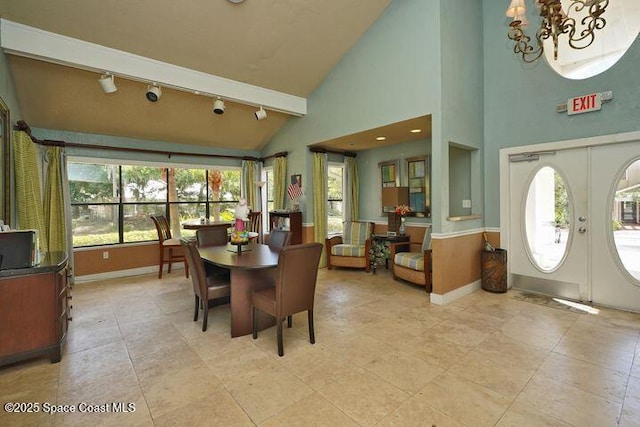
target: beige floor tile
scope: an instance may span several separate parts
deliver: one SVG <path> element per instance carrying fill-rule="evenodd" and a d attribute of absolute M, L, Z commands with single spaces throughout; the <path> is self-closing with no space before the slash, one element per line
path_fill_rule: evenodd
<path fill-rule="evenodd" d="M 238 405 L 228 392 L 223 389 L 213 394 L 197 397 L 191 402 L 187 404 L 158 417 L 154 417 L 155 426 L 159 427 L 178 426 L 216 426 L 235 427 L 254 426 L 248 416 Z"/>
<path fill-rule="evenodd" d="M 300 426 L 311 427 L 315 426 L 319 427 L 323 426 L 332 427 L 354 427 L 359 426 L 353 420 L 317 393 L 315 393 L 304 398 L 298 402 L 290 406 L 278 414 L 259 424 L 260 427 L 296 427 Z"/>
<path fill-rule="evenodd" d="M 409 342 L 399 346 L 399 350 L 409 352 L 424 360 L 425 362 L 435 364 L 444 369 L 449 369 L 452 365 L 456 363 L 474 348 L 474 346 L 454 343 L 446 340 L 440 337 L 434 337 L 426 333 L 422 340 L 415 342 Z"/>
<path fill-rule="evenodd" d="M 631 377 L 628 384 L 627 393 L 623 406 L 621 415 L 620 426 L 623 427 L 631 426 L 635 427 L 639 425 L 640 415 L 640 378 Z"/>
<path fill-rule="evenodd" d="M 615 425 L 621 409 L 621 404 L 563 383 L 562 379 L 557 380 L 549 377 L 543 373 L 537 373 L 516 400 L 519 404 L 532 406 L 541 412 L 576 426 L 596 426 Z"/>
<path fill-rule="evenodd" d="M 599 342 L 590 340 L 586 337 L 581 338 L 569 337 L 563 337 L 554 349 L 554 352 L 595 364 L 602 367 L 618 371 L 626 375 L 630 373 L 634 355 L 633 352 L 621 350 L 619 347 L 609 347 Z"/>
<path fill-rule="evenodd" d="M 360 372 L 356 371 L 348 374 L 319 388 L 318 392 L 335 406 L 361 425 L 373 425 L 388 415 L 410 396 L 391 384 L 368 372 Z"/>
<path fill-rule="evenodd" d="M 52 415 L 40 412 L 22 413 L 8 413 L 4 411 L 0 411 L 0 425 L 14 427 L 49 427 L 54 426 L 55 417 Z M 4 398 L 2 403 L 5 403 Z"/>
<path fill-rule="evenodd" d="M 377 339 L 361 333 L 355 332 L 346 332 L 346 333 L 327 336 L 325 340 L 323 340 L 321 345 L 330 351 L 361 366 L 365 365 L 378 357 L 394 350 L 394 346 L 385 342 L 383 338 Z"/>
<path fill-rule="evenodd" d="M 563 383 L 617 402 L 622 402 L 625 395 L 628 377 L 622 373 L 604 368 L 581 360 L 572 358 L 552 352 L 540 368 L 539 372 L 551 378 L 557 379 L 561 379 Z"/>
<path fill-rule="evenodd" d="M 397 409 L 392 413 L 383 419 L 380 423 L 376 424 L 376 427 L 394 427 L 417 426 L 457 427 L 463 427 L 465 426 L 452 418 L 430 406 L 428 400 L 422 395 L 419 394 L 406 401 Z"/>
<path fill-rule="evenodd" d="M 430 381 L 445 371 L 436 364 L 427 362 L 413 353 L 394 351 L 375 359 L 364 367 L 364 368 L 373 373 L 404 391 L 412 395 L 419 391 Z"/>
<path fill-rule="evenodd" d="M 275 415 L 314 392 L 310 388 L 297 378 L 280 367 L 273 367 L 266 370 L 261 371 L 252 376 L 229 381 L 226 387 L 233 397 L 254 422 L 258 424 Z"/>
<path fill-rule="evenodd" d="M 517 315 L 505 323 L 500 329 L 503 334 L 515 340 L 527 344 L 545 349 L 551 350 L 555 347 L 574 321 L 575 320 L 549 319 L 538 319 L 530 314 L 521 314 Z"/>
<path fill-rule="evenodd" d="M 496 425 L 496 427 L 571 427 L 571 425 L 549 415 L 540 412 L 528 405 L 516 402 L 509 408 Z"/>
<path fill-rule="evenodd" d="M 567 332 L 564 337 L 569 339 L 584 340 L 592 341 L 604 346 L 626 352 L 634 352 L 640 328 L 636 327 L 623 326 L 610 323 L 608 321 L 596 323 L 592 320 L 582 320 L 588 317 L 583 316 L 573 324 Z"/>
<path fill-rule="evenodd" d="M 433 380 L 417 394 L 423 397 L 433 407 L 462 423 L 466 425 L 481 426 L 492 426 L 498 421 L 510 404 L 511 400 L 485 387 L 479 385 L 464 378 L 451 374 L 446 373 Z"/>
<path fill-rule="evenodd" d="M 459 323 L 455 320 L 451 319 L 447 319 L 439 324 L 434 326 L 427 331 L 427 334 L 432 337 L 448 341 L 455 344 L 463 345 L 476 346 L 479 344 L 491 334 L 491 331 L 487 329 L 483 332 L 482 330 Z"/>

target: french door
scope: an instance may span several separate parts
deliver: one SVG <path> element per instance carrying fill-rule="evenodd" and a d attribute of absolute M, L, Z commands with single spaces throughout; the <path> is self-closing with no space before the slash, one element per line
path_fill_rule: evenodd
<path fill-rule="evenodd" d="M 503 188 L 502 223 L 506 220 L 505 245 L 509 251 L 509 277 L 512 287 L 555 296 L 636 311 L 640 311 L 640 224 L 628 224 L 618 230 L 620 219 L 618 206 L 622 198 L 631 199 L 640 196 L 640 141 L 614 143 L 604 141 L 600 144 L 567 148 L 561 144 L 545 144 L 536 151 L 509 149 L 501 151 Z M 638 177 L 629 179 L 629 171 L 638 170 Z"/>

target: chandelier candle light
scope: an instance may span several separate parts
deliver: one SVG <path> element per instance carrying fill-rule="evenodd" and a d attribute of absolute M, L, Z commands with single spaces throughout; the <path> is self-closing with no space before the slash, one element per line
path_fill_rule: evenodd
<path fill-rule="evenodd" d="M 506 11 L 506 16 L 513 18 L 507 37 L 515 42 L 514 53 L 521 55 L 524 62 L 530 63 L 536 61 L 544 52 L 544 40 L 551 39 L 554 47 L 554 60 L 558 59 L 558 37 L 565 34 L 568 38 L 568 45 L 574 49 L 583 49 L 591 45 L 595 38 L 595 31 L 604 28 L 606 21 L 602 17 L 610 0 L 566 0 L 570 3 L 566 12 L 562 8 L 561 0 L 535 0 L 535 4 L 542 19 L 540 27 L 536 31 L 534 44 L 530 44 L 532 38 L 523 33 L 528 24 L 526 13 L 525 0 L 512 0 Z M 581 15 L 573 18 L 574 14 Z"/>

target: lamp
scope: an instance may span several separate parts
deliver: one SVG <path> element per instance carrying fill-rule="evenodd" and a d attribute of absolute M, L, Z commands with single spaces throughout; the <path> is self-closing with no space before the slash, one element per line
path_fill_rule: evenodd
<path fill-rule="evenodd" d="M 388 231 L 398 232 L 401 221 L 400 220 L 400 216 L 395 214 L 396 207 L 400 205 L 408 205 L 409 201 L 409 187 L 382 187 L 382 209 L 384 213 L 387 213 L 388 217 Z"/>
<path fill-rule="evenodd" d="M 257 120 L 259 121 L 263 120 L 267 118 L 267 114 L 263 107 L 261 106 L 259 110 L 258 110 L 254 113 Z"/>
<path fill-rule="evenodd" d="M 604 28 L 606 21 L 602 16 L 610 0 L 568 0 L 569 4 L 565 13 L 560 0 L 535 0 L 535 6 L 539 9 L 542 20 L 540 26 L 536 31 L 534 44 L 530 44 L 531 38 L 524 33 L 524 29 L 527 25 L 525 0 L 512 0 L 506 11 L 506 16 L 513 18 L 507 37 L 515 42 L 514 53 L 521 55 L 523 62 L 530 63 L 536 61 L 544 52 L 543 40 L 552 39 L 554 50 L 554 60 L 558 59 L 558 40 L 560 35 L 567 35 L 569 46 L 574 49 L 583 49 L 591 45 L 595 38 L 595 31 Z M 574 14 L 581 15 L 576 17 L 568 16 Z"/>
<path fill-rule="evenodd" d="M 151 102 L 157 102 L 160 98 L 162 95 L 162 91 L 160 87 L 154 83 L 154 84 L 148 86 L 146 94 L 146 98 Z"/>
<path fill-rule="evenodd" d="M 225 107 L 224 101 L 219 97 L 214 101 L 213 108 L 213 112 L 216 114 L 222 115 L 224 113 Z"/>
<path fill-rule="evenodd" d="M 98 81 L 104 93 L 107 94 L 113 93 L 117 91 L 118 89 L 115 84 L 114 79 L 114 75 L 108 74 L 110 73 L 106 73 L 100 77 Z"/>

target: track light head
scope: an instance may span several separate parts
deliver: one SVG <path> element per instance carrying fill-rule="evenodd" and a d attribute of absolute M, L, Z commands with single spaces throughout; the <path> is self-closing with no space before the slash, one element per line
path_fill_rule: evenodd
<path fill-rule="evenodd" d="M 224 113 L 225 107 L 224 101 L 218 97 L 214 102 L 213 107 L 213 112 L 216 114 L 222 115 Z"/>
<path fill-rule="evenodd" d="M 104 93 L 107 94 L 113 93 L 117 91 L 118 89 L 114 81 L 114 75 L 108 74 L 110 73 L 105 73 L 100 77 L 98 81 Z"/>
<path fill-rule="evenodd" d="M 261 106 L 259 110 L 254 113 L 257 120 L 259 121 L 263 120 L 267 118 L 267 114 L 263 107 Z"/>
<path fill-rule="evenodd" d="M 148 86 L 146 94 L 146 98 L 151 102 L 157 102 L 160 98 L 162 95 L 162 91 L 160 87 L 154 83 L 154 84 Z"/>

